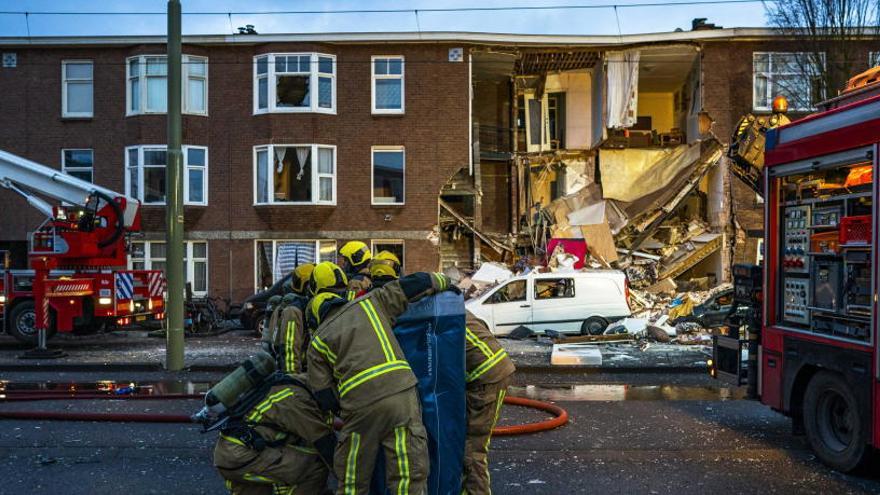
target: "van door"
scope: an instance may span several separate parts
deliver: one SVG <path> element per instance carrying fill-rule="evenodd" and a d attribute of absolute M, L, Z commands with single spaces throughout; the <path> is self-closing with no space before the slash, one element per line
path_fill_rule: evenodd
<path fill-rule="evenodd" d="M 575 281 L 574 277 L 561 277 L 557 278 L 534 278 L 534 284 L 532 310 L 532 329 L 538 332 L 548 329 L 564 332 L 579 332 L 581 324 L 584 320 L 577 296 L 584 297 L 576 293 Z"/>
<path fill-rule="evenodd" d="M 512 280 L 501 287 L 482 303 L 491 308 L 494 326 L 493 332 L 500 335 L 504 335 L 521 325 L 529 327 L 532 319 L 531 306 L 528 300 L 527 279 Z"/>

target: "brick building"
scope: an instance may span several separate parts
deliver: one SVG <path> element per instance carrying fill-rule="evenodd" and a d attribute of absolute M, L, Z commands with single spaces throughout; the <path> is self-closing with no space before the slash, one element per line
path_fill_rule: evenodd
<path fill-rule="evenodd" d="M 596 179 L 597 157 L 610 136 L 606 113 L 608 53 L 624 50 L 642 51 L 642 109 L 651 107 L 653 131 L 662 133 L 695 125 L 692 116 L 701 111 L 714 119 L 714 133 L 725 142 L 736 120 L 747 111 L 765 111 L 754 95 L 756 53 L 797 51 L 797 44 L 766 29 L 696 29 L 692 31 L 625 36 L 550 36 L 455 33 L 378 33 L 372 34 L 184 36 L 184 120 L 187 275 L 196 293 L 240 299 L 299 262 L 333 258 L 335 249 L 350 238 L 402 253 L 406 271 L 434 269 L 453 264 L 468 266 L 514 254 L 509 234 L 521 232 L 533 198 L 522 192 L 533 170 L 523 171 L 523 158 L 578 162 L 553 178 L 542 192 L 545 203 Z M 163 37 L 93 37 L 85 38 L 1 38 L 0 92 L 5 96 L 0 116 L 0 148 L 134 196 L 143 201 L 144 234 L 133 240 L 132 266 L 154 268 L 164 267 L 164 211 L 165 75 Z M 755 260 L 762 214 L 755 195 L 728 175 L 724 158 L 702 178 L 700 188 L 712 231 L 736 242 L 736 255 L 722 249 L 703 269 L 722 279 L 731 260 Z M 0 189 L 0 249 L 11 249 L 19 266 L 25 262 L 27 232 L 40 223 L 41 217 L 13 193 Z M 545 126 L 546 139 L 529 140 L 525 99 L 535 99 L 536 87 L 518 86 L 525 76 L 555 95 L 534 118 L 549 123 L 549 110 L 569 124 L 567 146 Z M 867 67 L 870 45 L 852 45 L 863 52 Z M 702 136 L 694 130 L 685 141 L 698 141 Z M 734 231 L 732 211 L 741 230 Z"/>

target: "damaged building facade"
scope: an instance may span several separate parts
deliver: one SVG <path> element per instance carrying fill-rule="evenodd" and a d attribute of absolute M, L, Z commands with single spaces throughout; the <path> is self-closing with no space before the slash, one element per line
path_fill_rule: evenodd
<path fill-rule="evenodd" d="M 333 259 L 336 247 L 354 238 L 402 255 L 405 271 L 458 267 L 471 269 L 486 261 L 542 260 L 559 248 L 587 259 L 587 265 L 625 268 L 633 285 L 643 287 L 672 280 L 725 280 L 731 262 L 757 260 L 762 208 L 754 193 L 730 178 L 723 149 L 738 118 L 746 112 L 770 112 L 755 94 L 757 85 L 771 95 L 773 77 L 789 77 L 757 64 L 772 53 L 797 50 L 797 44 L 766 29 L 704 29 L 699 24 L 691 31 L 625 36 L 500 35 L 477 33 L 379 33 L 292 35 L 185 36 L 184 144 L 186 173 L 186 273 L 195 293 L 239 300 L 274 281 L 299 262 Z M 4 64 L 0 69 L 0 89 L 6 97 L 6 111 L 0 117 L 0 148 L 138 198 L 144 205 L 144 234 L 132 240 L 132 268 L 164 267 L 165 65 L 163 37 L 113 37 L 77 38 L 0 38 Z M 0 224 L 0 249 L 11 251 L 18 268 L 26 264 L 27 236 L 42 220 L 19 197 L 0 188 L 0 208 L 7 213 Z"/>

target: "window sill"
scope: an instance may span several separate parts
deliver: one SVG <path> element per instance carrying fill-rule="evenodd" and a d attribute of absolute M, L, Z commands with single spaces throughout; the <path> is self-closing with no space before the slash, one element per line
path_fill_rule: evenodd
<path fill-rule="evenodd" d="M 387 111 L 374 111 L 370 112 L 372 116 L 377 117 L 402 117 L 406 115 L 405 111 L 393 111 L 395 112 Z"/>
<path fill-rule="evenodd" d="M 131 117 L 144 116 L 163 115 L 167 115 L 167 112 L 139 112 L 137 113 L 127 113 L 125 116 L 126 118 Z M 182 115 L 187 116 L 203 117 L 207 117 L 210 115 L 207 113 L 200 113 L 182 112 Z"/>
<path fill-rule="evenodd" d="M 300 114 L 337 115 L 336 110 L 324 110 L 302 109 L 303 110 L 295 109 L 289 109 L 281 110 L 275 109 L 277 110 L 266 110 L 256 111 L 252 114 L 255 116 L 261 115 L 282 114 Z"/>
<path fill-rule="evenodd" d="M 62 115 L 61 120 L 64 121 L 90 121 L 94 119 L 94 115 L 86 116 L 74 116 L 70 115 L 66 116 Z"/>
<path fill-rule="evenodd" d="M 318 203 L 286 202 L 276 202 L 274 203 L 254 203 L 253 206 L 256 207 L 323 207 L 334 207 L 338 205 L 335 203 Z"/>
<path fill-rule="evenodd" d="M 407 205 L 404 203 L 372 203 L 371 206 L 373 209 L 377 209 L 390 208 L 395 209 L 404 207 Z"/>

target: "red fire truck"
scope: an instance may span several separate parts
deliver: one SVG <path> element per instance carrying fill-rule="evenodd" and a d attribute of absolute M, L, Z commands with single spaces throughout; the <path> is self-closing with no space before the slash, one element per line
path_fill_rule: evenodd
<path fill-rule="evenodd" d="M 763 178 L 765 204 L 764 253 L 763 273 L 745 265 L 734 268 L 736 299 L 755 308 L 752 326 L 749 376 L 761 402 L 791 417 L 796 431 L 804 433 L 819 459 L 837 470 L 850 471 L 862 465 L 872 449 L 880 446 L 880 343 L 878 336 L 878 205 L 878 143 L 880 139 L 880 95 L 870 88 L 856 88 L 821 105 L 822 111 L 798 121 L 766 131 Z M 733 335 L 716 338 L 711 374 L 743 383 L 740 346 L 749 343 L 734 330 Z"/>
<path fill-rule="evenodd" d="M 140 230 L 140 203 L 136 200 L 6 152 L 0 151 L 0 185 L 24 197 L 28 203 L 49 217 L 29 236 L 29 270 L 12 270 L 5 266 L 0 273 L 0 313 L 5 331 L 23 342 L 36 344 L 42 328 L 47 338 L 56 332 L 89 331 L 108 329 L 148 320 L 164 318 L 165 279 L 162 271 L 126 270 L 129 234 Z M 59 202 L 54 207 L 45 198 Z"/>

